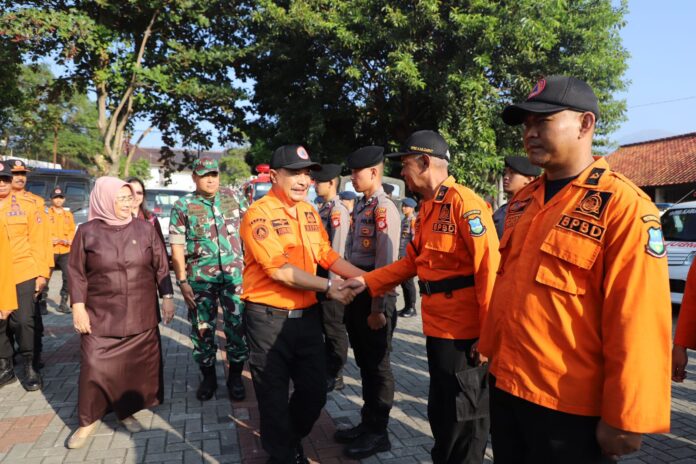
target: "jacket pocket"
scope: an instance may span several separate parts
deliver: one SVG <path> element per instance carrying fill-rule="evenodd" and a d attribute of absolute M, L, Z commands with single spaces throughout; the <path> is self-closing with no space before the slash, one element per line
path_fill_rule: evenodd
<path fill-rule="evenodd" d="M 427 258 L 430 269 L 439 269 L 448 270 L 457 269 L 461 263 L 455 258 L 456 242 L 453 237 L 446 236 L 442 237 L 437 236 L 424 244 L 425 253 L 427 253 Z"/>
<path fill-rule="evenodd" d="M 535 280 L 540 283 L 573 295 L 582 295 L 586 293 L 586 285 L 589 272 L 601 251 L 601 243 L 597 241 L 574 234 L 552 229 L 540 247 L 542 255 Z"/>
<path fill-rule="evenodd" d="M 456 398 L 456 411 L 457 421 L 460 422 L 484 418 L 489 416 L 489 396 L 488 373 L 488 363 L 477 367 L 471 368 L 455 373 L 456 378 L 460 387 L 460 391 Z"/>

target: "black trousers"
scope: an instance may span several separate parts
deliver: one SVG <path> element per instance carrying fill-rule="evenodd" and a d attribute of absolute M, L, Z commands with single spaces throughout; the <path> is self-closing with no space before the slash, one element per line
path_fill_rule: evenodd
<path fill-rule="evenodd" d="M 269 310 L 265 312 L 269 307 L 247 302 L 245 314 L 246 333 L 250 351 L 249 364 L 259 408 L 261 440 L 263 448 L 278 463 L 293 463 L 297 445 L 311 430 L 326 402 L 326 364 L 319 306 L 315 305 L 300 318 L 287 318 Z M 294 387 L 292 395 L 288 396 L 290 379 Z"/>
<path fill-rule="evenodd" d="M 416 302 L 416 290 L 414 278 L 410 278 L 402 282 L 401 287 L 404 293 L 404 301 L 405 303 L 404 308 L 415 308 Z"/>
<path fill-rule="evenodd" d="M 327 374 L 328 378 L 334 378 L 338 376 L 343 368 L 347 360 L 348 343 L 348 337 L 344 320 L 344 305 L 337 301 L 320 298 L 322 324 L 325 341 L 325 350 L 327 366 Z"/>
<path fill-rule="evenodd" d="M 14 338 L 18 344 L 18 353 L 28 358 L 33 357 L 35 343 L 34 336 L 34 299 L 35 279 L 31 279 L 16 285 L 16 289 L 18 305 L 18 309 L 12 312 L 7 320 L 0 320 L 0 358 L 11 359 L 14 353 L 13 347 L 8 332 L 12 333 Z"/>
<path fill-rule="evenodd" d="M 385 310 L 386 324 L 381 330 L 372 330 L 367 323 L 367 318 L 371 311 L 372 299 L 367 290 L 361 293 L 346 307 L 345 314 L 346 326 L 350 342 L 354 352 L 356 363 L 360 369 L 362 385 L 362 392 L 364 404 L 361 411 L 362 423 L 368 426 L 374 431 L 380 433 L 386 431 L 394 397 L 394 379 L 390 362 L 390 356 L 393 333 L 397 323 L 396 302 L 396 297 L 390 296 L 385 297 Z"/>
<path fill-rule="evenodd" d="M 517 397 L 495 387 L 495 379 L 491 376 L 491 424 L 492 446 L 496 464 L 534 464 L 538 463 L 561 464 L 588 464 L 611 463 L 615 461 L 603 455 L 597 442 L 595 431 L 600 417 L 582 416 L 560 412 L 540 406 Z"/>
<path fill-rule="evenodd" d="M 62 285 L 60 291 L 61 300 L 68 300 L 68 267 L 69 253 L 64 253 L 62 254 L 54 254 L 54 260 L 55 266 L 51 271 L 58 269 L 61 271 L 62 281 Z M 49 288 L 48 281 L 41 293 L 41 300 L 44 307 L 45 307 L 48 296 Z"/>
<path fill-rule="evenodd" d="M 427 337 L 426 344 L 430 378 L 428 402 L 428 418 L 435 441 L 431 453 L 434 464 L 482 463 L 488 438 L 490 422 L 488 406 L 488 393 L 487 366 L 475 367 L 469 355 L 470 350 L 476 339 L 456 340 Z"/>

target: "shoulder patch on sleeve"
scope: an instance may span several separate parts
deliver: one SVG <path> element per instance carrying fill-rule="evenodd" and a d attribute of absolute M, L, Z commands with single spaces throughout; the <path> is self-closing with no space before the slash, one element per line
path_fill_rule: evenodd
<path fill-rule="evenodd" d="M 603 168 L 596 167 L 591 170 L 585 181 L 585 185 L 597 186 L 601 178 L 607 170 Z"/>
<path fill-rule="evenodd" d="M 254 237 L 257 241 L 261 241 L 265 239 L 266 239 L 269 234 L 269 231 L 265 224 L 261 224 L 254 227 L 252 232 Z"/>
<path fill-rule="evenodd" d="M 666 249 L 661 228 L 657 227 L 650 227 L 647 232 L 648 232 L 648 240 L 645 249 L 647 254 L 654 257 L 659 258 L 666 256 Z"/>
<path fill-rule="evenodd" d="M 486 232 L 486 228 L 479 216 L 472 217 L 467 220 L 469 227 L 469 231 L 471 236 L 476 237 L 483 236 Z"/>
<path fill-rule="evenodd" d="M 659 217 L 651 214 L 648 215 L 642 216 L 641 218 L 644 223 L 653 222 L 661 223 Z"/>
<path fill-rule="evenodd" d="M 341 223 L 341 211 L 337 209 L 335 209 L 331 212 L 330 219 L 331 217 L 331 222 L 333 227 L 339 227 Z"/>

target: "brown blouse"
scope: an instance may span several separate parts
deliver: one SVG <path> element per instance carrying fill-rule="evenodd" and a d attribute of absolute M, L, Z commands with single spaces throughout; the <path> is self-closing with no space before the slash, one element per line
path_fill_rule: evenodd
<path fill-rule="evenodd" d="M 100 220 L 93 220 L 79 226 L 71 249 L 68 268 L 70 297 L 73 303 L 85 303 L 93 336 L 122 337 L 138 334 L 157 326 L 159 317 L 157 294 L 173 294 L 166 251 L 154 228 L 145 220 L 135 219 L 125 226 L 110 226 Z"/>

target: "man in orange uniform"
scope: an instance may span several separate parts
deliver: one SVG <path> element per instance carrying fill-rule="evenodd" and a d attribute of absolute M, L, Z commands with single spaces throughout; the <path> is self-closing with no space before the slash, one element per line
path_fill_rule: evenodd
<path fill-rule="evenodd" d="M 51 206 L 48 211 L 48 221 L 50 228 L 53 247 L 53 252 L 55 267 L 60 269 L 62 277 L 62 286 L 60 292 L 61 299 L 59 304 L 58 311 L 65 314 L 70 313 L 70 308 L 68 304 L 68 275 L 67 270 L 68 258 L 75 231 L 75 224 L 73 216 L 71 212 L 64 209 L 63 206 L 65 199 L 64 193 L 62 187 L 57 187 L 52 191 L 51 198 Z M 42 291 L 42 296 L 39 303 L 42 307 L 42 314 L 45 314 L 46 303 L 49 287 L 47 284 Z"/>
<path fill-rule="evenodd" d="M 312 162 L 304 147 L 297 145 L 284 145 L 275 150 L 270 161 L 271 192 L 250 206 L 243 218 L 240 234 L 244 244 L 243 299 L 246 303 L 245 321 L 250 352 L 249 363 L 259 408 L 262 446 L 271 457 L 269 463 L 307 463 L 300 442 L 311 430 L 326 401 L 326 365 L 322 327 L 316 292 L 324 292 L 328 298 L 347 304 L 354 295 L 353 291 L 339 289 L 341 281 L 318 277 L 316 273 L 317 264 L 337 275 L 347 277 L 359 275 L 361 271 L 344 260 L 332 248 L 318 213 L 305 199 L 311 183 L 310 170 L 319 168 L 319 164 Z M 293 395 L 288 399 L 289 379 L 294 385 Z"/>
<path fill-rule="evenodd" d="M 0 219 L 7 229 L 11 245 L 12 271 L 14 279 L 18 309 L 12 312 L 7 319 L 0 320 L 0 364 L 8 368 L 7 377 L 15 376 L 12 370 L 13 347 L 8 336 L 8 330 L 12 331 L 19 345 L 18 352 L 23 356 L 25 373 L 22 384 L 27 391 L 34 391 L 41 388 L 41 377 L 34 367 L 34 300 L 42 288 L 49 273 L 42 250 L 44 237 L 41 228 L 41 216 L 36 207 L 35 202 L 13 192 L 11 185 L 12 174 L 10 165 L 5 162 L 0 162 L 1 167 L 0 174 Z"/>
<path fill-rule="evenodd" d="M 647 196 L 630 181 L 613 171 L 602 157 L 592 157 L 592 138 L 599 113 L 597 98 L 588 84 L 573 77 L 553 76 L 540 80 L 524 102 L 506 107 L 501 117 L 509 125 L 523 124 L 523 142 L 530 162 L 546 172 L 516 194 L 508 209 L 501 245 L 501 261 L 489 312 L 482 331 L 479 350 L 491 360 L 491 431 L 496 464 L 517 463 L 585 463 L 608 462 L 640 448 L 641 433 L 660 433 L 669 431 L 671 311 L 667 265 L 658 211 Z"/>
<path fill-rule="evenodd" d="M 456 183 L 448 173 L 450 157 L 447 143 L 437 132 L 426 130 L 413 133 L 406 141 L 400 152 L 386 156 L 401 159 L 402 173 L 409 189 L 421 195 L 422 199 L 413 237 L 406 249 L 406 256 L 391 264 L 363 275 L 357 282 L 364 281 L 373 295 L 383 294 L 401 282 L 418 275 L 422 299 L 421 306 L 430 377 L 428 404 L 428 417 L 435 441 L 431 454 L 435 464 L 482 463 L 490 426 L 487 401 L 486 366 L 480 366 L 476 345 L 482 323 L 487 312 L 499 260 L 498 241 L 491 213 L 484 200 L 469 189 Z"/>
<path fill-rule="evenodd" d="M 15 286 L 11 266 L 5 265 L 0 268 L 0 320 L 5 321 L 9 317 L 11 312 L 17 309 L 17 302 Z M 12 250 L 7 226 L 4 220 L 0 220 L 0 255 L 6 259 L 12 259 Z M 4 358 L 0 358 L 0 388 L 16 380 L 11 362 Z M 0 175 L 0 196 L 3 190 L 11 189 L 11 177 L 4 176 Z M 4 164 L 0 160 L 0 173 L 5 170 Z"/>
<path fill-rule="evenodd" d="M 692 264 L 689 271 L 687 278 L 674 340 L 674 345 L 672 351 L 672 379 L 677 382 L 683 382 L 686 377 L 686 368 L 688 361 L 687 348 L 696 350 L 696 266 Z"/>

